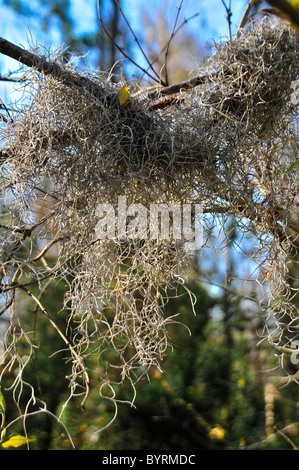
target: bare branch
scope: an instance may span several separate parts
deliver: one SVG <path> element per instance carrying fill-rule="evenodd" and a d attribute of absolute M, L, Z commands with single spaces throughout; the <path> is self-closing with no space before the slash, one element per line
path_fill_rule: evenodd
<path fill-rule="evenodd" d="M 124 13 L 122 9 L 119 4 L 119 0 L 114 0 L 116 4 L 119 11 L 128 27 L 138 47 L 149 66 L 152 71 L 156 76 L 158 80 L 162 85 L 167 85 L 162 82 L 160 77 L 159 75 L 153 67 L 148 58 L 139 41 Z"/>
<path fill-rule="evenodd" d="M 229 34 L 229 40 L 232 40 L 231 29 L 231 19 L 232 15 L 231 6 L 231 0 L 229 0 L 229 6 L 227 6 L 224 0 L 222 0 L 223 5 L 226 11 L 227 15 L 228 30 Z"/>
<path fill-rule="evenodd" d="M 7 82 L 16 83 L 24 81 L 21 79 L 16 79 L 8 77 L 0 77 L 0 81 Z"/>
<path fill-rule="evenodd" d="M 218 74 L 217 73 L 213 74 L 207 74 L 200 76 L 198 76 L 188 80 L 171 85 L 167 87 L 161 88 L 152 92 L 148 95 L 150 99 L 154 99 L 160 95 L 164 96 L 191 90 L 196 87 L 210 82 Z"/>
<path fill-rule="evenodd" d="M 3 107 L 3 110 L 4 108 L 6 112 L 9 117 L 9 120 L 3 116 L 1 115 L 3 120 L 6 122 L 10 122 L 12 123 L 14 122 L 7 107 L 1 98 L 0 100 L 2 104 L 1 107 Z"/>
<path fill-rule="evenodd" d="M 240 23 L 235 37 L 236 39 L 239 38 L 248 20 L 250 13 L 251 10 L 254 5 L 256 0 L 249 0 L 243 15 Z"/>
<path fill-rule="evenodd" d="M 58 62 L 47 61 L 45 58 L 29 52 L 17 46 L 2 38 L 0 38 L 0 53 L 1 53 L 15 59 L 28 66 L 33 68 L 46 75 L 50 75 L 70 88 L 75 86 L 90 94 L 94 97 L 107 104 L 109 103 L 109 98 L 102 87 L 101 87 L 95 82 L 88 78 L 67 70 Z M 189 80 L 185 81 L 163 88 L 149 94 L 149 98 L 152 99 L 156 98 L 159 94 L 164 95 L 168 95 L 182 91 L 186 91 L 206 83 L 218 74 L 215 74 L 206 75 L 195 77 Z M 8 157 L 7 153 L 1 150 L 0 155 L 1 160 L 5 161 Z M 141 69 L 144 73 L 148 74 L 146 70 L 142 68 Z M 158 81 L 154 77 L 150 76 L 153 80 Z"/>

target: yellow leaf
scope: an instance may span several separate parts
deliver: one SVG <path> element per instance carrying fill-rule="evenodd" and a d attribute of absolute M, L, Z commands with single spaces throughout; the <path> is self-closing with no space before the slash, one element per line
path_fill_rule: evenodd
<path fill-rule="evenodd" d="M 119 103 L 121 107 L 125 107 L 129 104 L 130 100 L 130 95 L 129 91 L 128 86 L 123 86 L 119 91 L 118 95 L 119 101 Z"/>
<path fill-rule="evenodd" d="M 210 430 L 209 435 L 211 439 L 216 440 L 223 440 L 225 436 L 226 432 L 222 427 L 221 425 L 217 424 L 215 427 Z"/>
<path fill-rule="evenodd" d="M 1 414 L 5 413 L 6 405 L 4 397 L 1 391 L 1 388 L 0 391 L 0 413 L 3 413 Z"/>
<path fill-rule="evenodd" d="M 30 442 L 34 441 L 36 439 L 29 439 L 24 436 L 20 435 L 14 435 L 7 439 L 6 441 L 2 442 L 2 446 L 3 448 L 7 448 L 12 447 L 17 448 Z"/>

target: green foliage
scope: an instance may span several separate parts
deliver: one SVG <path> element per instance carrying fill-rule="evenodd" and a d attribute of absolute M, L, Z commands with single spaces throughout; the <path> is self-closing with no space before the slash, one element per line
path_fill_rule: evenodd
<path fill-rule="evenodd" d="M 28 437 L 20 435 L 11 435 L 7 437 L 6 438 L 7 432 L 7 431 L 5 427 L 4 428 L 5 422 L 6 402 L 0 388 L 0 413 L 1 417 L 0 436 L 0 444 L 4 449 L 14 447 L 12 448 L 17 448 L 34 441 L 36 439 L 29 439 Z"/>

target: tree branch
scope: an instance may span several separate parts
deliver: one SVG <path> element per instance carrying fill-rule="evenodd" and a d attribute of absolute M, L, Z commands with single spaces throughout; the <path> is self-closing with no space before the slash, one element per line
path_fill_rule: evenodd
<path fill-rule="evenodd" d="M 229 6 L 227 6 L 224 0 L 222 0 L 222 2 L 227 14 L 227 18 L 228 28 L 229 38 L 230 42 L 232 40 L 231 29 L 231 19 L 233 12 L 232 14 L 231 7 L 231 1 L 229 1 Z"/>
<path fill-rule="evenodd" d="M 171 85 L 167 87 L 161 88 L 150 93 L 149 93 L 148 97 L 151 99 L 155 99 L 160 95 L 165 96 L 181 92 L 190 90 L 200 85 L 206 84 L 214 78 L 218 74 L 214 72 L 214 74 L 198 76 L 188 80 Z"/>
<path fill-rule="evenodd" d="M 94 81 L 87 77 L 82 76 L 72 71 L 67 70 L 58 62 L 49 61 L 44 57 L 30 52 L 0 37 L 0 53 L 12 58 L 23 64 L 35 69 L 41 73 L 51 76 L 65 85 L 69 87 L 77 87 L 82 89 L 104 104 L 109 105 L 109 96 L 106 95 L 105 90 Z M 183 91 L 186 91 L 208 82 L 218 74 L 216 74 L 198 76 L 186 81 L 185 81 L 165 87 L 148 94 L 149 99 L 154 99 L 160 95 L 169 95 Z M 4 152 L 0 152 L 0 159 L 5 160 L 7 157 Z"/>
<path fill-rule="evenodd" d="M 17 82 L 24 81 L 21 79 L 16 79 L 8 77 L 0 77 L 0 81 L 9 82 L 15 83 Z"/>

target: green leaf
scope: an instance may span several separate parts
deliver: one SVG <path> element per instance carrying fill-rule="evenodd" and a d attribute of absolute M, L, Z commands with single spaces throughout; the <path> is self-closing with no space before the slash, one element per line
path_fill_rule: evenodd
<path fill-rule="evenodd" d="M 7 448 L 12 447 L 17 448 L 30 442 L 34 441 L 36 439 L 31 439 L 24 437 L 26 436 L 19 435 L 15 435 L 8 438 L 8 439 L 1 443 L 3 448 Z"/>

